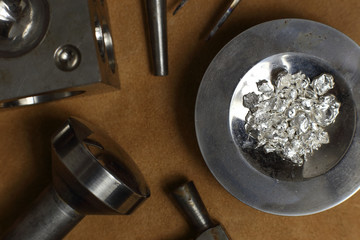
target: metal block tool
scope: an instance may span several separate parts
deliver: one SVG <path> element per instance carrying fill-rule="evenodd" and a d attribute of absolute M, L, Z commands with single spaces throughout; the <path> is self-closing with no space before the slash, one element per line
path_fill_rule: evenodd
<path fill-rule="evenodd" d="M 60 99 L 85 93 L 99 92 L 111 90 L 112 86 L 119 87 L 112 39 L 110 31 L 107 6 L 106 1 L 100 0 L 79 0 L 75 1 L 67 0 L 1 0 L 0 5 L 0 107 L 5 108 L 19 106 L 31 105 Z"/>

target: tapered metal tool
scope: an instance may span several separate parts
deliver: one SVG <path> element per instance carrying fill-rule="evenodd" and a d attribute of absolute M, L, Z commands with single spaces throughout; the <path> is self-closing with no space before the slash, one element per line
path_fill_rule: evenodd
<path fill-rule="evenodd" d="M 174 16 L 188 1 L 189 0 L 182 0 L 179 4 L 175 9 L 173 13 Z"/>
<path fill-rule="evenodd" d="M 150 40 L 154 73 L 157 76 L 164 76 L 168 75 L 168 57 L 167 34 L 167 28 L 166 5 L 166 0 L 146 0 L 147 13 L 148 17 L 148 24 L 150 36 Z"/>
<path fill-rule="evenodd" d="M 89 124 L 85 124 L 77 119 L 70 118 L 65 124 L 54 136 L 52 140 L 53 164 L 53 183 L 49 185 L 34 203 L 29 211 L 23 215 L 1 239 L 6 240 L 52 240 L 61 239 L 69 232 L 88 214 L 130 214 L 151 194 L 143 177 L 135 164 L 125 152 L 110 139 L 97 131 L 93 132 L 94 128 L 88 128 Z"/>
<path fill-rule="evenodd" d="M 196 240 L 230 240 L 230 238 L 225 231 L 225 230 L 220 224 L 216 224 L 212 221 L 200 196 L 193 182 L 191 181 L 182 185 L 173 191 L 172 194 L 181 209 L 184 213 L 187 218 L 190 225 L 194 227 L 197 233 L 199 234 Z"/>
<path fill-rule="evenodd" d="M 220 19 L 218 20 L 216 24 L 212 29 L 210 33 L 207 37 L 206 40 L 210 40 L 215 34 L 218 30 L 224 23 L 228 18 L 237 6 L 241 1 L 242 0 L 232 0 L 232 2 Z M 179 4 L 175 9 L 173 13 L 174 16 L 185 4 L 189 0 L 182 0 Z"/>
<path fill-rule="evenodd" d="M 218 21 L 211 31 L 206 40 L 210 40 L 215 34 L 218 30 L 224 23 L 228 18 L 240 2 L 242 0 L 233 0 L 229 7 L 228 7 L 226 11 Z"/>

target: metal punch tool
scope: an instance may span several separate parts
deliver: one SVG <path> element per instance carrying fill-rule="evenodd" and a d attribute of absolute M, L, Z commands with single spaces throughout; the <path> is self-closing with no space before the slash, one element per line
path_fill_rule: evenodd
<path fill-rule="evenodd" d="M 242 0 L 233 0 L 230 5 L 222 16 L 217 22 L 210 32 L 206 40 L 210 40 L 215 34 L 218 30 L 224 23 L 228 18 L 237 6 L 241 1 Z M 179 4 L 175 9 L 173 13 L 174 16 L 188 1 L 189 0 L 182 0 Z"/>
<path fill-rule="evenodd" d="M 146 0 L 146 5 L 150 38 L 151 49 L 153 66 L 154 76 L 168 76 L 168 54 L 167 31 L 166 4 L 166 0 Z"/>
<path fill-rule="evenodd" d="M 193 182 L 191 181 L 180 186 L 172 191 L 172 195 L 181 209 L 188 221 L 191 226 L 193 226 L 198 235 L 195 239 L 198 240 L 231 240 L 222 225 L 214 223 L 210 217 L 202 200 Z"/>

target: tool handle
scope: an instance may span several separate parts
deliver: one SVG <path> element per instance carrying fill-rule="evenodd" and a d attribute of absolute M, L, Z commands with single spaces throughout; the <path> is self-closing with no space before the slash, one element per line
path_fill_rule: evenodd
<path fill-rule="evenodd" d="M 189 223 L 196 228 L 198 232 L 202 232 L 208 229 L 214 225 L 207 211 L 193 182 L 191 181 L 179 187 L 172 192 L 172 194 L 178 204 L 185 214 L 187 218 Z"/>
<path fill-rule="evenodd" d="M 29 211 L 15 223 L 5 235 L 0 239 L 7 240 L 50 240 L 61 239 L 76 226 L 83 217 L 84 216 L 77 212 L 64 202 L 58 195 L 52 186 L 48 186 L 34 203 Z"/>

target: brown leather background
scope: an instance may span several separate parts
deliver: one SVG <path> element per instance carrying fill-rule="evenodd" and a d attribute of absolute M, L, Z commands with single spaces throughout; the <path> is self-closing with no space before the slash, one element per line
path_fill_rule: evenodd
<path fill-rule="evenodd" d="M 214 38 L 209 43 L 201 39 L 229 0 L 189 0 L 188 4 L 175 16 L 171 14 L 178 0 L 168 0 L 168 36 L 170 73 L 168 77 L 155 77 L 151 75 L 148 55 L 143 0 L 108 0 L 113 35 L 121 85 L 121 89 L 109 93 L 73 98 L 31 107 L 0 111 L 0 233 L 10 226 L 17 216 L 27 208 L 33 200 L 50 181 L 50 136 L 68 116 L 73 115 L 86 119 L 102 128 L 131 155 L 145 175 L 153 195 L 132 216 L 88 216 L 65 238 L 69 240 L 86 239 L 121 239 L 152 240 L 189 239 L 192 235 L 190 229 L 167 195 L 164 190 L 170 183 L 182 177 L 193 179 L 212 217 L 223 224 L 234 240 L 292 239 L 300 240 L 317 239 L 360 239 L 360 194 L 357 194 L 344 203 L 330 210 L 315 215 L 302 217 L 284 217 L 267 214 L 251 208 L 237 200 L 224 190 L 217 182 L 206 167 L 197 145 L 194 127 L 194 106 L 197 89 L 203 74 L 211 60 L 224 44 L 247 28 L 264 21 L 282 18 L 305 18 L 325 23 L 341 31 L 360 44 L 360 0 L 243 0 Z"/>

